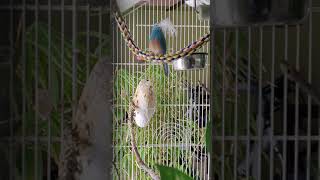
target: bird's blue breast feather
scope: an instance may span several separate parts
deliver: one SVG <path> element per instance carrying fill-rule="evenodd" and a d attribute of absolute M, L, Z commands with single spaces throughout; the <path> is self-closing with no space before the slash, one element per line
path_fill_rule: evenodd
<path fill-rule="evenodd" d="M 161 28 L 162 27 L 157 26 L 159 25 L 154 25 L 156 26 L 152 26 L 154 27 L 152 28 L 149 40 L 152 41 L 150 40 L 155 40 L 159 41 L 160 45 L 164 52 L 165 54 L 166 52 L 166 41 L 165 36 Z"/>

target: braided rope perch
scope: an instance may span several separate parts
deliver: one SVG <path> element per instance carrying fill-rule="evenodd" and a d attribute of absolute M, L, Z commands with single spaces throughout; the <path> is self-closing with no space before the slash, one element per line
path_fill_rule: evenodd
<path fill-rule="evenodd" d="M 135 137 L 133 124 L 134 114 L 134 110 L 136 107 L 134 103 L 132 101 L 129 107 L 129 114 L 128 123 L 129 131 L 131 135 L 131 143 L 132 151 L 134 154 L 136 158 L 136 162 L 139 168 L 143 169 L 153 180 L 160 180 L 159 174 L 158 176 L 155 171 L 146 165 L 144 161 L 142 159 L 138 151 L 135 141 Z"/>
<path fill-rule="evenodd" d="M 114 14 L 117 25 L 120 30 L 123 37 L 128 47 L 134 55 L 141 57 L 142 57 L 142 59 L 146 61 L 163 62 L 170 62 L 176 59 L 191 55 L 192 54 L 210 40 L 210 33 L 208 33 L 203 36 L 198 40 L 192 43 L 178 51 L 174 53 L 172 53 L 161 55 L 154 54 L 154 52 L 141 50 L 136 44 L 132 38 L 131 34 L 124 20 L 117 9 L 118 8 L 114 8 Z"/>

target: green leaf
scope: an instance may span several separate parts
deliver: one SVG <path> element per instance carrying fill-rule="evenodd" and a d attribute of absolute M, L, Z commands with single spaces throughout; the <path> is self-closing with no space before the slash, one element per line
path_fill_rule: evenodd
<path fill-rule="evenodd" d="M 158 169 L 160 173 L 161 180 L 192 180 L 192 178 L 179 170 L 174 168 L 161 165 L 156 165 L 156 166 Z"/>
<path fill-rule="evenodd" d="M 206 128 L 205 140 L 206 142 L 206 147 L 209 153 L 212 153 L 212 132 L 211 134 L 212 130 L 212 121 L 209 121 L 209 122 Z"/>

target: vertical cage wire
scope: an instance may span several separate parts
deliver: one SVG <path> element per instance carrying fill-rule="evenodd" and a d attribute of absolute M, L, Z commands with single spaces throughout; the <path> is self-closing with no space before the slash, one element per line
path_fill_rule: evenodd
<path fill-rule="evenodd" d="M 309 18 L 309 23 L 308 40 L 309 42 L 308 47 L 309 45 L 308 52 L 308 83 L 312 84 L 312 51 L 313 47 L 312 43 L 313 43 L 312 39 L 313 35 L 312 37 L 313 30 L 311 29 L 313 28 L 312 24 L 313 18 L 312 20 L 313 14 L 314 13 L 310 13 Z M 311 170 L 310 170 L 312 166 L 310 165 L 311 159 L 311 142 L 310 138 L 309 138 L 307 142 L 307 155 L 306 164 L 307 171 L 306 176 L 307 180 L 310 180 L 311 172 Z M 311 137 L 311 122 L 312 110 L 311 112 L 312 104 L 312 100 L 309 94 L 308 97 L 308 105 L 307 110 L 308 108 L 307 126 L 307 136 L 309 137 Z M 313 1 L 311 0 L 310 1 L 310 6 L 312 9 L 312 5 Z"/>
<path fill-rule="evenodd" d="M 10 23 L 10 35 L 9 33 L 10 41 L 10 87 L 10 102 L 12 102 L 14 97 L 13 92 L 15 84 L 13 82 L 14 66 L 13 62 L 14 56 L 14 52 L 12 47 L 14 46 L 14 35 L 13 31 L 14 27 L 13 20 L 13 8 L 11 8 L 9 9 Z M 12 105 L 10 105 L 10 118 L 9 127 L 10 131 L 9 136 L 10 136 L 9 147 L 9 180 L 13 180 L 13 170 L 15 165 L 14 164 L 15 154 L 14 156 L 15 147 L 15 143 L 13 139 L 14 133 L 14 128 L 13 126 L 15 118 L 14 112 L 12 108 Z M 12 7 L 13 1 L 14 0 L 11 0 L 10 3 L 10 7 Z"/>
<path fill-rule="evenodd" d="M 26 56 L 25 36 L 26 24 L 26 16 L 25 1 L 23 1 L 22 8 L 22 36 L 21 43 L 22 55 L 21 59 L 22 65 L 22 77 L 23 75 L 22 82 L 22 125 L 22 134 L 21 138 L 22 142 L 22 166 L 21 164 L 22 172 L 22 177 L 25 177 L 25 153 L 25 148 L 26 124 L 25 120 L 26 118 L 26 75 L 26 60 L 25 62 Z"/>
<path fill-rule="evenodd" d="M 275 61 L 275 35 L 276 37 L 275 30 L 275 26 L 272 26 L 272 44 L 271 42 L 272 50 L 271 49 L 272 53 L 271 72 L 271 84 L 274 84 L 275 82 Z M 273 179 L 274 169 L 274 153 L 272 145 L 270 147 L 270 163 L 269 178 L 272 179 Z M 271 132 L 270 137 L 270 141 L 273 145 L 274 123 L 274 114 L 271 110 L 270 113 L 270 128 Z M 274 109 L 274 96 L 275 98 L 274 86 L 272 86 L 271 89 L 271 96 L 270 105 L 270 109 Z"/>
<path fill-rule="evenodd" d="M 64 74 L 65 68 L 64 64 L 65 58 L 64 42 L 65 38 L 65 11 L 64 7 L 65 1 L 63 0 L 61 0 L 61 5 L 60 3 L 61 10 L 60 14 L 61 28 L 61 46 L 61 59 L 60 64 L 61 62 L 60 82 L 61 80 L 60 89 L 60 101 L 61 105 L 60 116 L 61 116 L 60 121 L 60 127 L 61 125 L 60 132 L 60 143 L 61 141 L 60 148 L 60 152 L 65 152 L 65 148 L 63 143 L 62 143 L 64 139 L 65 130 L 64 130 L 66 122 L 65 121 L 65 117 L 64 113 L 65 109 L 65 104 L 64 106 L 65 99 L 64 95 L 65 89 L 64 91 L 65 86 L 64 81 L 65 83 L 65 76 Z M 86 61 L 87 65 L 86 67 L 87 71 L 86 76 L 88 80 L 88 72 L 90 67 L 89 67 L 88 63 L 89 50 L 91 50 L 87 48 L 87 56 Z M 60 159 L 64 159 L 65 157 L 64 153 L 60 153 Z M 87 35 L 87 47 L 89 46 L 88 43 L 89 35 Z M 87 22 L 87 31 L 89 28 L 89 26 Z M 87 9 L 87 14 L 89 14 L 89 9 Z M 87 20 L 88 22 L 88 17 Z"/>
<path fill-rule="evenodd" d="M 263 40 L 264 27 L 262 26 L 260 27 L 259 28 L 259 68 L 258 66 L 259 72 L 258 92 L 258 115 L 256 120 L 257 125 L 258 137 L 258 152 L 257 157 L 258 159 L 256 163 L 257 163 L 257 169 L 252 171 L 257 174 L 253 175 L 259 180 L 261 180 L 261 157 L 262 151 L 263 129 L 263 125 L 264 121 L 262 113 L 262 89 L 262 81 L 263 75 L 262 71 L 263 61 Z"/>
<path fill-rule="evenodd" d="M 282 171 L 282 178 L 284 179 L 288 179 L 286 178 L 287 164 L 287 140 L 286 142 L 287 136 L 287 101 L 285 100 L 283 104 L 283 108 L 284 114 L 283 116 L 284 128 L 283 132 L 285 140 L 284 139 L 283 145 L 283 149 L 284 161 Z M 285 56 L 284 54 L 286 62 L 288 58 L 288 27 L 286 24 L 285 29 Z M 284 73 L 284 99 L 287 99 L 288 84 L 288 80 L 287 73 Z"/>
<path fill-rule="evenodd" d="M 51 42 L 52 40 L 51 31 L 52 27 L 51 4 L 51 0 L 48 0 L 48 40 L 48 86 L 49 94 L 52 88 L 52 69 L 51 64 L 52 58 L 51 56 L 52 46 Z M 51 150 L 52 138 L 51 140 L 52 122 L 51 117 L 48 117 L 48 124 L 47 147 L 47 171 L 48 177 L 47 175 L 47 180 L 51 180 Z"/>
<path fill-rule="evenodd" d="M 36 46 L 35 51 L 35 68 L 34 72 L 35 80 L 34 84 L 35 88 L 35 125 L 34 130 L 35 134 L 34 135 L 35 139 L 34 146 L 34 175 L 35 179 L 39 179 L 41 177 L 38 177 L 38 170 L 39 152 L 39 113 L 38 115 L 39 109 L 39 101 L 38 97 L 39 91 L 38 92 L 39 76 L 39 50 L 38 46 Z M 39 26 L 39 0 L 35 1 L 35 43 L 38 44 L 39 40 L 38 28 Z"/>
<path fill-rule="evenodd" d="M 246 174 L 247 179 L 249 179 L 250 157 L 250 134 L 251 136 L 250 129 L 251 125 L 250 121 L 251 105 L 251 83 L 251 48 L 252 48 L 251 44 L 252 40 L 251 41 L 252 35 L 252 30 L 250 26 L 248 29 L 248 64 L 247 69 L 248 67 L 247 75 L 248 79 L 247 84 L 247 108 L 246 133 L 247 137 L 246 144 L 247 148 L 246 149 L 246 171 L 245 176 Z"/>
<path fill-rule="evenodd" d="M 298 178 L 298 150 L 299 144 L 298 140 L 299 132 L 299 101 L 300 103 L 299 96 L 300 88 L 298 83 L 296 83 L 295 86 L 295 123 L 294 140 L 295 138 L 294 145 L 294 180 L 297 180 Z M 300 27 L 298 24 L 296 27 L 296 64 L 295 66 L 297 70 L 300 70 L 300 34 L 301 32 Z"/>

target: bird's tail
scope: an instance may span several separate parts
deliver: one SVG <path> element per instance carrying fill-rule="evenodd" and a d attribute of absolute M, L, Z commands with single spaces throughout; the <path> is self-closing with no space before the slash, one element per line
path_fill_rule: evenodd
<path fill-rule="evenodd" d="M 158 25 L 162 30 L 164 33 L 168 33 L 169 35 L 173 36 L 175 35 L 177 30 L 175 28 L 172 22 L 167 18 L 163 20 L 159 23 L 158 24 Z"/>
<path fill-rule="evenodd" d="M 167 63 L 163 63 L 164 72 L 167 77 L 169 74 L 169 68 Z"/>

